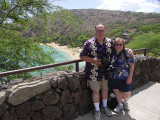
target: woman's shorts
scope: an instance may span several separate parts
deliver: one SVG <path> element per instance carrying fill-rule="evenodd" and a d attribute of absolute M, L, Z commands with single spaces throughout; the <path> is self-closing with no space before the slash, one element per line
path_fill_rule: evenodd
<path fill-rule="evenodd" d="M 127 92 L 132 90 L 132 84 L 128 84 L 127 85 L 126 80 L 109 80 L 109 88 L 114 89 L 119 89 L 119 91 L 123 92 Z"/>

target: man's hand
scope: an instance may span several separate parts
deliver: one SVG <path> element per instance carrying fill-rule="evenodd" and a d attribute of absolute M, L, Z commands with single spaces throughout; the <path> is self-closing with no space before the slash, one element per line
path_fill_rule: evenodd
<path fill-rule="evenodd" d="M 133 51 L 134 50 L 130 49 L 128 51 L 130 57 L 133 57 Z"/>
<path fill-rule="evenodd" d="M 100 59 L 94 58 L 93 58 L 91 62 L 92 63 L 96 65 L 97 66 L 103 65 L 102 64 L 102 63 Z"/>

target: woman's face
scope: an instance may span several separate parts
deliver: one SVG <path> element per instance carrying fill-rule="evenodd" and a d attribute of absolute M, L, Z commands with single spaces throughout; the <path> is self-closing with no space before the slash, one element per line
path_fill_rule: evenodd
<path fill-rule="evenodd" d="M 123 42 L 121 41 L 117 41 L 115 44 L 115 48 L 117 52 L 119 52 L 123 50 Z"/>

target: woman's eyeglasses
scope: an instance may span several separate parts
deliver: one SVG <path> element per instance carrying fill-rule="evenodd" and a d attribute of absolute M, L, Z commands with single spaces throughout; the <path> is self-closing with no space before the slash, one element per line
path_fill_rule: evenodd
<path fill-rule="evenodd" d="M 114 44 L 117 46 L 122 46 L 124 44 Z"/>

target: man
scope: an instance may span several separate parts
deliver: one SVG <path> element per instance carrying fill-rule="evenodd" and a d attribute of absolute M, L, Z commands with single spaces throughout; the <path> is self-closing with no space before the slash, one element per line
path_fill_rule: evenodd
<path fill-rule="evenodd" d="M 100 95 L 99 93 L 101 88 L 102 104 L 103 105 L 101 111 L 105 113 L 108 116 L 112 116 L 112 112 L 108 109 L 107 105 L 108 91 L 108 74 L 105 68 L 103 63 L 105 62 L 105 64 L 109 64 L 108 62 L 110 59 L 111 49 L 113 42 L 111 39 L 107 38 L 105 38 L 105 29 L 104 25 L 100 24 L 95 27 L 95 36 L 97 36 L 90 39 L 85 42 L 82 50 L 80 54 L 80 58 L 86 62 L 85 73 L 86 71 L 86 77 L 88 81 L 88 83 L 92 91 L 92 99 L 94 104 L 95 110 L 94 116 L 94 120 L 100 120 L 100 110 L 99 106 L 100 102 Z"/>

